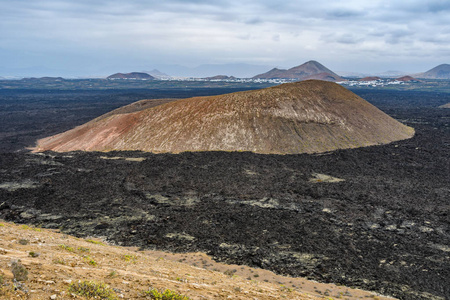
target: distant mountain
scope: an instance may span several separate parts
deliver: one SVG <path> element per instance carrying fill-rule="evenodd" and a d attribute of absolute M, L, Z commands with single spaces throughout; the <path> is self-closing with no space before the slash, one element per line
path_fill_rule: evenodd
<path fill-rule="evenodd" d="M 151 70 L 153 71 L 144 72 L 147 73 L 152 76 L 156 78 L 170 78 L 171 76 L 160 71 L 156 69 Z"/>
<path fill-rule="evenodd" d="M 18 79 L 27 78 L 33 78 L 31 77 L 39 78 L 45 76 L 51 77 L 55 77 L 60 76 L 66 78 L 74 78 L 74 71 L 70 70 L 62 69 L 54 69 L 41 66 L 37 66 L 33 67 L 22 68 L 6 67 L 0 67 L 0 74 L 2 77 Z"/>
<path fill-rule="evenodd" d="M 29 78 L 24 78 L 21 80 L 27 81 L 25 80 L 32 81 L 50 82 L 60 82 L 65 80 L 64 78 L 60 77 L 41 77 L 39 78 L 31 77 Z"/>
<path fill-rule="evenodd" d="M 325 72 L 320 73 L 308 76 L 301 80 L 308 80 L 312 79 L 314 80 L 331 81 L 336 82 L 345 81 L 345 79 L 344 79 L 339 76 L 338 75 Z"/>
<path fill-rule="evenodd" d="M 398 81 L 409 82 L 419 82 L 421 81 L 415 78 L 410 76 L 404 76 L 394 79 Z"/>
<path fill-rule="evenodd" d="M 107 79 L 112 80 L 120 79 L 137 80 L 153 80 L 156 78 L 146 73 L 140 72 L 132 72 L 130 73 L 116 73 L 107 77 Z"/>
<path fill-rule="evenodd" d="M 215 75 L 217 76 L 207 77 L 203 79 L 210 80 L 232 80 L 237 78 L 233 76 L 219 75 Z"/>
<path fill-rule="evenodd" d="M 423 73 L 417 74 L 415 74 L 415 77 L 419 78 L 430 79 L 450 79 L 450 64 L 441 64 Z"/>
<path fill-rule="evenodd" d="M 316 79 L 330 81 L 344 81 L 344 79 L 318 62 L 311 60 L 301 65 L 291 68 L 287 70 L 275 68 L 265 73 L 257 75 L 252 78 L 256 79 L 294 79 L 299 80 Z"/>

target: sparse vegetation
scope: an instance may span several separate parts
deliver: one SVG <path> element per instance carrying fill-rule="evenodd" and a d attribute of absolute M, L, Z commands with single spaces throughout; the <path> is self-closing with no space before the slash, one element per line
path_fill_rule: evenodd
<path fill-rule="evenodd" d="M 280 290 L 283 292 L 289 292 L 289 293 L 293 291 L 293 289 L 288 287 L 284 285 L 280 285 Z"/>
<path fill-rule="evenodd" d="M 92 258 L 89 256 L 84 256 L 83 258 L 89 265 L 93 266 L 97 266 L 97 262 Z"/>
<path fill-rule="evenodd" d="M 30 251 L 29 254 L 29 256 L 34 257 L 39 257 L 40 255 L 40 253 L 38 252 Z"/>
<path fill-rule="evenodd" d="M 19 239 L 18 243 L 22 245 L 25 245 L 29 244 L 29 240 L 25 239 Z"/>
<path fill-rule="evenodd" d="M 105 244 L 99 241 L 96 241 L 91 239 L 87 239 L 86 242 L 87 242 L 99 245 L 105 245 Z"/>
<path fill-rule="evenodd" d="M 28 280 L 28 270 L 22 264 L 20 261 L 20 260 L 16 261 L 13 261 L 12 264 L 12 268 L 11 272 L 12 272 L 16 281 L 24 281 Z"/>
<path fill-rule="evenodd" d="M 114 278 L 118 276 L 118 275 L 117 271 L 114 270 L 110 272 L 107 276 L 107 278 Z"/>
<path fill-rule="evenodd" d="M 137 257 L 134 255 L 130 255 L 126 254 L 128 255 L 123 255 L 122 258 L 124 261 L 129 262 L 136 263 L 136 261 Z"/>
<path fill-rule="evenodd" d="M 83 282 L 74 283 L 70 284 L 69 288 L 69 292 L 88 298 L 113 300 L 117 299 L 115 292 L 107 285 L 103 283 L 97 283 L 93 281 L 81 281 Z"/>
<path fill-rule="evenodd" d="M 74 248 L 70 246 L 62 244 L 59 245 L 60 248 L 70 252 L 74 252 Z"/>
<path fill-rule="evenodd" d="M 83 252 L 90 252 L 90 249 L 89 248 L 81 247 L 81 246 L 77 248 L 78 251 Z"/>
<path fill-rule="evenodd" d="M 230 269 L 225 271 L 224 270 L 224 274 L 228 276 L 233 277 L 237 271 L 236 269 Z"/>
<path fill-rule="evenodd" d="M 61 258 L 56 258 L 51 261 L 55 264 L 67 265 L 65 264 L 67 264 L 66 261 Z"/>
<path fill-rule="evenodd" d="M 142 292 L 143 297 L 150 297 L 150 299 L 159 300 L 189 300 L 190 298 L 188 297 L 175 292 L 169 289 L 167 289 L 162 292 L 161 292 L 156 289 L 150 289 L 150 290 Z"/>

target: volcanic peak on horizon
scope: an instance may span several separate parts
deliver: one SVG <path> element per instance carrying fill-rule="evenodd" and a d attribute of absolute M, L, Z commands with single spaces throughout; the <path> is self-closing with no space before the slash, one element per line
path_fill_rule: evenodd
<path fill-rule="evenodd" d="M 343 81 L 345 80 L 335 73 L 318 62 L 313 60 L 311 60 L 301 65 L 291 68 L 287 70 L 275 68 L 265 73 L 254 76 L 253 79 L 291 79 L 302 80 L 315 79 L 329 81 Z"/>
<path fill-rule="evenodd" d="M 132 72 L 130 73 L 116 73 L 111 75 L 106 78 L 110 80 L 120 79 L 124 79 L 143 80 L 153 80 L 156 78 L 144 72 Z"/>
<path fill-rule="evenodd" d="M 44 151 L 48 150 L 63 152 L 78 150 L 89 151 L 135 150 L 154 152 L 215 151 L 249 151 L 259 153 L 286 154 L 326 152 L 338 149 L 351 148 L 388 143 L 412 137 L 415 130 L 398 122 L 350 91 L 335 83 L 315 80 L 289 83 L 263 89 L 213 96 L 188 98 L 145 109 L 135 109 L 125 107 L 116 112 L 112 112 L 66 132 L 39 140 L 33 151 Z"/>
<path fill-rule="evenodd" d="M 423 73 L 417 74 L 413 76 L 417 78 L 432 79 L 450 79 L 450 64 L 441 64 Z"/>

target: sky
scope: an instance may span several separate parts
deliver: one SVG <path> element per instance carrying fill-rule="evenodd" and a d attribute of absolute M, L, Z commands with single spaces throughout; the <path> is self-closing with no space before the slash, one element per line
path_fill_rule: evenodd
<path fill-rule="evenodd" d="M 410 73 L 426 71 L 442 63 L 450 63 L 450 0 L 370 0 L 327 1 L 323 0 L 274 1 L 264 0 L 99 0 L 0 0 L 0 76 L 15 75 L 22 73 L 45 72 L 64 75 L 83 76 L 108 75 L 112 72 L 125 72 L 158 69 L 163 72 L 176 72 L 177 67 L 194 68 L 203 65 L 217 65 L 217 71 L 221 66 L 231 64 L 236 66 L 236 73 L 245 73 L 242 68 L 257 66 L 261 69 L 274 67 L 287 68 L 299 65 L 309 60 L 316 60 L 336 72 L 376 73 L 391 70 L 397 70 Z"/>

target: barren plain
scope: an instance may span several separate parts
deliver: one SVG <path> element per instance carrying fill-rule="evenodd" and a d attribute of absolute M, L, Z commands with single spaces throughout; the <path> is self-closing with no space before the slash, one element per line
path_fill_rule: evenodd
<path fill-rule="evenodd" d="M 33 154 L 23 149 L 37 139 L 69 129 L 125 104 L 141 99 L 160 98 L 186 97 L 198 95 L 196 90 L 146 91 L 57 91 L 3 90 L 1 96 L 0 217 L 5 220 L 60 230 L 64 233 L 80 237 L 96 236 L 116 245 L 137 247 L 142 250 L 161 250 L 180 253 L 203 252 L 216 261 L 269 270 L 279 274 L 360 288 L 403 299 L 448 299 L 450 274 L 450 177 L 450 110 L 438 107 L 449 102 L 450 97 L 448 93 L 358 89 L 356 93 L 396 119 L 415 129 L 416 135 L 411 139 L 380 146 L 335 151 L 322 154 L 266 155 L 247 152 L 189 152 L 178 154 L 155 154 L 140 152 L 85 153 L 81 152 Z M 208 92 L 217 95 L 224 90 L 213 89 Z M 296 289 L 288 281 L 286 287 Z"/>

